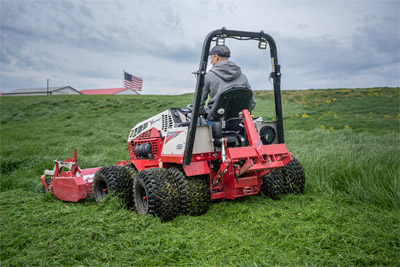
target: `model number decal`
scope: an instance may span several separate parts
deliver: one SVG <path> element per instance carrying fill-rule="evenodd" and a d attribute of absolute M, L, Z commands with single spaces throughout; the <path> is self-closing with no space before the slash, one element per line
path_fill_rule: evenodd
<path fill-rule="evenodd" d="M 168 132 L 166 138 L 165 144 L 169 142 L 171 140 L 177 137 L 177 136 L 183 132 L 184 131 L 171 131 L 173 132 Z"/>

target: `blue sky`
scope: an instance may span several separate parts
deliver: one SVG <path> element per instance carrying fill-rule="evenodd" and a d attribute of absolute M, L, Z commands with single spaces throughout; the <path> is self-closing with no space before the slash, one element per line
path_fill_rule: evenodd
<path fill-rule="evenodd" d="M 278 46 L 279 61 L 282 66 L 282 89 L 379 87 L 400 85 L 400 38 L 399 1 L 270 1 L 244 0 L 240 1 L 204 0 L 193 1 L 185 0 L 81 1 L 10 1 L 0 0 L 1 28 L 1 91 L 30 87 L 45 87 L 48 78 L 51 86 L 69 85 L 79 90 L 122 87 L 124 70 L 144 79 L 143 94 L 180 94 L 194 92 L 195 78 L 192 73 L 198 68 L 203 40 L 210 31 L 224 27 L 235 30 L 256 31 L 263 30 L 273 36 Z M 232 51 L 231 60 L 240 65 L 255 90 L 269 90 L 273 88 L 268 79 L 270 68 L 268 52 L 258 49 L 255 41 L 240 42 L 233 40 L 226 40 Z"/>

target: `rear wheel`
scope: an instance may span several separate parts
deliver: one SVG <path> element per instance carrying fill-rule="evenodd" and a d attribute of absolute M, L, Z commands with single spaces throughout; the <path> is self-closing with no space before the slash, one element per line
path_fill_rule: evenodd
<path fill-rule="evenodd" d="M 121 166 L 107 166 L 103 167 L 96 172 L 93 182 L 93 186 L 94 196 L 97 202 L 99 202 L 107 196 L 107 194 L 112 194 L 118 196 L 127 206 L 132 200 L 132 196 L 131 189 L 133 183 L 129 174 L 125 168 Z"/>
<path fill-rule="evenodd" d="M 206 213 L 209 207 L 210 203 L 210 193 L 208 184 L 206 176 L 195 176 L 187 177 L 181 166 L 174 166 L 168 170 L 170 174 L 174 177 L 175 181 L 178 186 L 179 193 L 180 207 L 180 213 L 182 214 L 196 216 Z"/>
<path fill-rule="evenodd" d="M 297 159 L 293 157 L 292 161 L 288 164 L 281 170 L 282 174 L 286 181 L 285 188 L 286 193 L 295 193 L 295 194 L 304 192 L 305 184 L 305 175 L 304 170 L 300 163 Z"/>
<path fill-rule="evenodd" d="M 263 183 L 261 186 L 261 192 L 268 197 L 274 200 L 279 200 L 283 194 L 284 192 L 284 182 L 283 177 L 280 172 L 281 171 L 273 171 L 265 175 L 262 179 Z"/>
<path fill-rule="evenodd" d="M 304 192 L 305 184 L 305 175 L 304 170 L 299 161 L 293 156 L 293 160 L 280 170 L 275 170 L 269 173 L 263 177 L 263 184 L 261 187 L 261 191 L 267 196 L 275 200 L 280 199 L 281 195 L 293 193 L 296 194 Z"/>
<path fill-rule="evenodd" d="M 179 212 L 179 193 L 175 182 L 166 169 L 160 168 L 152 168 L 150 169 L 145 169 L 138 173 L 134 181 L 133 192 L 136 210 L 140 214 L 148 214 L 159 217 L 163 221 L 167 221 L 176 217 Z"/>

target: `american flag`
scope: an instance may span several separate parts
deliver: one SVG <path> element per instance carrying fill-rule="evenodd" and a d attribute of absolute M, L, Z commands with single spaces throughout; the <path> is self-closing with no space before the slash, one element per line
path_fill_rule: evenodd
<path fill-rule="evenodd" d="M 124 72 L 124 87 L 127 88 L 133 89 L 136 91 L 141 91 L 142 89 L 143 79 L 139 77 L 137 77 L 126 72 Z"/>

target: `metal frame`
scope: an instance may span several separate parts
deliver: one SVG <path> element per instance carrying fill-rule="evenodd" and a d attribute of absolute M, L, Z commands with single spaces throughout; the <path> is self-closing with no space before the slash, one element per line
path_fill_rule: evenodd
<path fill-rule="evenodd" d="M 269 35 L 263 32 L 252 32 L 228 30 L 224 28 L 212 31 L 207 36 L 204 41 L 203 46 L 197 78 L 192 117 L 189 127 L 189 131 L 187 136 L 183 162 L 184 165 L 190 165 L 191 161 L 197 125 L 197 119 L 199 116 L 199 110 L 201 98 L 207 66 L 211 42 L 219 37 L 226 38 L 245 39 L 249 39 L 261 41 L 262 40 L 268 42 L 270 48 L 270 52 L 272 68 L 270 77 L 273 79 L 275 104 L 276 119 L 278 136 L 278 143 L 284 143 L 283 120 L 281 98 L 281 79 L 280 66 L 278 62 L 277 48 L 274 39 Z"/>

